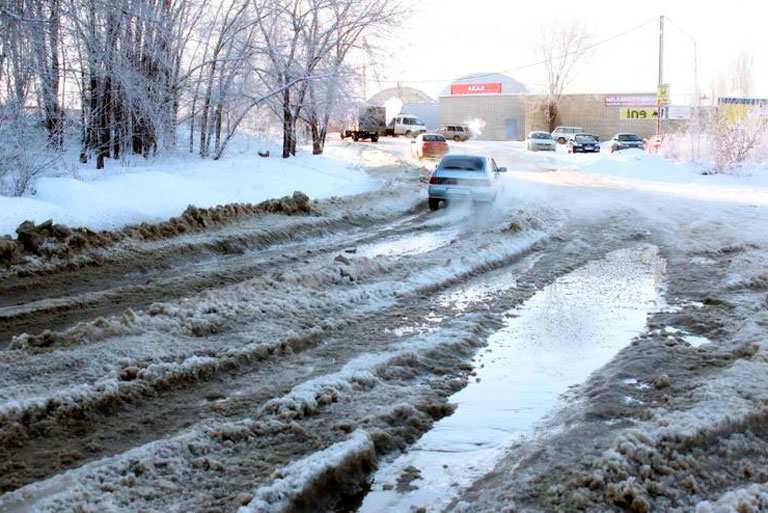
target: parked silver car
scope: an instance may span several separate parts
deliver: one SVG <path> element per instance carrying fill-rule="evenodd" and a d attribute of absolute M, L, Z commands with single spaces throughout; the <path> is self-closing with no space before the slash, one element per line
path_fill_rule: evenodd
<path fill-rule="evenodd" d="M 565 144 L 569 139 L 573 135 L 577 133 L 582 133 L 584 132 L 583 128 L 579 127 L 571 126 L 558 126 L 551 134 L 552 138 L 559 144 Z"/>
<path fill-rule="evenodd" d="M 506 172 L 506 167 L 498 167 L 494 159 L 486 156 L 463 154 L 453 154 L 443 157 L 431 176 L 428 191 L 428 202 L 430 210 L 437 210 L 441 201 L 447 201 L 459 200 L 481 202 L 491 202 L 495 200 L 498 193 L 503 188 L 500 173 Z"/>
<path fill-rule="evenodd" d="M 448 140 L 452 140 L 456 142 L 462 142 L 468 140 L 470 137 L 470 131 L 468 126 L 462 125 L 443 125 L 436 131 L 441 134 Z"/>
<path fill-rule="evenodd" d="M 552 151 L 556 151 L 556 145 L 550 133 L 545 131 L 531 131 L 526 138 L 526 149 L 530 151 L 540 151 L 538 150 Z"/>

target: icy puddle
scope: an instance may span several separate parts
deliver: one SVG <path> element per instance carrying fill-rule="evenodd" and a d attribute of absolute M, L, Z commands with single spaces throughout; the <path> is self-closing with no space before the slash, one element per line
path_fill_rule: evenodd
<path fill-rule="evenodd" d="M 388 256 L 405 256 L 422 254 L 447 245 L 458 235 L 458 231 L 453 230 L 447 231 L 424 233 L 416 235 L 394 238 L 373 244 L 369 244 L 360 246 L 357 251 L 358 255 L 367 257 Z"/>
<path fill-rule="evenodd" d="M 359 511 L 366 512 L 408 511 L 412 507 L 424 507 L 428 511 L 437 511 L 461 495 L 461 490 L 491 470 L 510 445 L 532 435 L 537 422 L 556 406 L 559 397 L 569 386 L 583 382 L 592 372 L 601 367 L 645 328 L 647 315 L 658 304 L 660 284 L 665 264 L 653 245 L 616 251 L 559 279 L 536 294 L 521 307 L 510 311 L 504 327 L 489 338 L 487 347 L 476 356 L 474 363 L 476 373 L 469 385 L 450 398 L 458 407 L 454 414 L 441 420 L 412 447 L 409 452 L 382 466 L 373 476 L 373 484 Z"/>

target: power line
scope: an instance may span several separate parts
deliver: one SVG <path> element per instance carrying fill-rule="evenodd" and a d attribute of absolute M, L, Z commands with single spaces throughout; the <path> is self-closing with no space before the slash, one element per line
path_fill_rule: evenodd
<path fill-rule="evenodd" d="M 495 75 L 502 74 L 538 66 L 545 64 L 551 60 L 562 58 L 578 52 L 573 51 L 551 58 L 499 71 L 472 75 L 466 78 L 481 78 Z M 596 47 L 612 41 L 651 24 L 656 22 L 656 17 L 641 24 L 587 46 L 579 51 L 580 52 L 592 49 Z M 410 80 L 405 79 L 389 80 L 380 80 L 380 82 L 387 83 L 408 83 L 412 84 L 419 83 L 428 83 L 449 82 L 456 79 L 455 77 L 444 79 Z"/>

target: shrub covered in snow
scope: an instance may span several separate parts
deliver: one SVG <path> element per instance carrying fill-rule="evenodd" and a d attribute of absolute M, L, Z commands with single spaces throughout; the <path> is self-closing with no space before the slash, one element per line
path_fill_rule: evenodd
<path fill-rule="evenodd" d="M 720 113 L 714 113 L 697 122 L 692 121 L 686 130 L 666 135 L 662 150 L 665 157 L 679 160 L 707 162 L 706 174 L 741 174 L 747 165 L 759 163 L 768 159 L 768 139 L 765 134 L 768 129 L 768 115 L 747 116 L 743 120 L 735 121 Z"/>

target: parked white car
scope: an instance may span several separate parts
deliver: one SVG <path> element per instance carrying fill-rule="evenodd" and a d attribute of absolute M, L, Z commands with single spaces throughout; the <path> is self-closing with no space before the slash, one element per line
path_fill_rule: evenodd
<path fill-rule="evenodd" d="M 530 151 L 540 151 L 538 150 L 552 151 L 556 151 L 556 144 L 549 132 L 543 131 L 531 131 L 526 138 L 526 148 Z"/>
<path fill-rule="evenodd" d="M 560 144 L 565 144 L 571 137 L 573 135 L 577 133 L 584 133 L 584 129 L 580 127 L 570 126 L 558 126 L 551 134 L 553 140 Z"/>
<path fill-rule="evenodd" d="M 415 137 L 422 133 L 427 132 L 424 124 L 417 116 L 413 115 L 401 114 L 392 119 L 387 126 L 387 135 L 394 136 L 403 135 L 409 137 Z"/>

